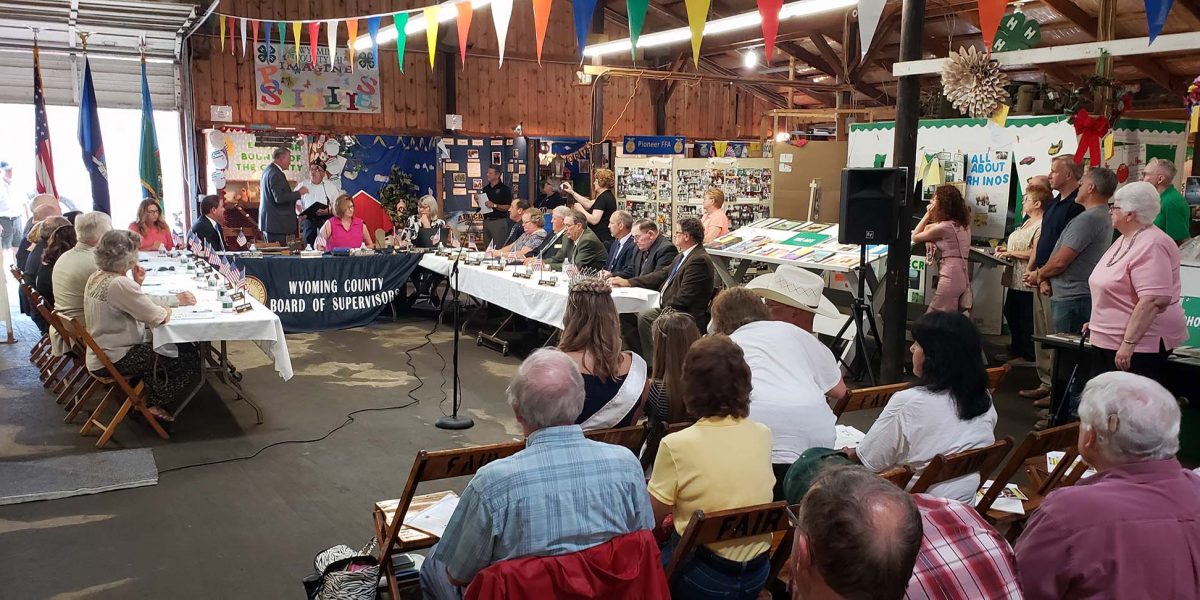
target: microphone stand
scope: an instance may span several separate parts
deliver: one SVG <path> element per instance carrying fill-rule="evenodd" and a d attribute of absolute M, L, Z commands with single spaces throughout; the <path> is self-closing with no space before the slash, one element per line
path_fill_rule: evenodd
<path fill-rule="evenodd" d="M 450 275 L 454 283 L 452 287 L 453 296 L 452 300 L 454 329 L 453 338 L 452 370 L 453 374 L 452 395 L 452 415 L 439 418 L 434 425 L 440 429 L 461 430 L 473 427 L 474 423 L 470 417 L 458 415 L 461 404 L 461 396 L 459 366 L 460 350 L 460 332 L 459 265 L 462 253 L 456 251 Z"/>

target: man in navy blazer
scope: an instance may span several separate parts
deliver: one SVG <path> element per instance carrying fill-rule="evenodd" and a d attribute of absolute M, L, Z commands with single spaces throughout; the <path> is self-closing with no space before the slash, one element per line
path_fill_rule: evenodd
<path fill-rule="evenodd" d="M 292 158 L 291 151 L 284 146 L 273 150 L 273 160 L 264 171 L 260 182 L 261 198 L 259 220 L 259 227 L 267 241 L 286 245 L 290 238 L 296 238 L 298 231 L 298 222 L 296 208 L 296 203 L 309 189 L 303 185 L 293 190 L 285 175 L 290 168 Z"/>
<path fill-rule="evenodd" d="M 617 210 L 612 213 L 608 227 L 614 241 L 609 248 L 609 256 L 605 269 L 614 275 L 620 275 L 630 269 L 637 251 L 637 245 L 632 232 L 634 220 L 631 214 L 623 210 Z"/>
<path fill-rule="evenodd" d="M 201 217 L 196 220 L 191 229 L 191 233 L 196 235 L 202 242 L 207 242 L 212 249 L 218 251 L 226 251 L 222 229 L 225 213 L 224 202 L 218 195 L 208 195 L 201 200 L 200 207 Z"/>

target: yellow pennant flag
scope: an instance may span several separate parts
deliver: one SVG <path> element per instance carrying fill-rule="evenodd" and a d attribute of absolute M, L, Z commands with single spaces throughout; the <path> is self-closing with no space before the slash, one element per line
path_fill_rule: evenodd
<path fill-rule="evenodd" d="M 1000 127 L 1004 127 L 1006 123 L 1010 109 L 1009 105 L 1001 103 L 993 114 L 990 119 Z"/>
<path fill-rule="evenodd" d="M 716 141 L 714 142 L 716 157 L 724 157 L 729 142 L 723 141 Z"/>
<path fill-rule="evenodd" d="M 1190 126 L 1190 131 L 1193 133 L 1200 131 L 1200 107 L 1194 107 L 1191 109 Z"/>
<path fill-rule="evenodd" d="M 294 52 L 295 62 L 299 63 L 300 57 L 301 22 L 297 21 L 292 22 L 294 42 Z M 311 39 L 309 43 L 312 43 Z"/>
<path fill-rule="evenodd" d="M 1103 138 L 1103 149 L 1102 151 L 1104 160 L 1108 160 L 1112 158 L 1115 152 L 1114 145 L 1114 137 L 1111 132 Z"/>
<path fill-rule="evenodd" d="M 426 7 L 423 12 L 426 20 L 427 36 L 427 45 L 431 70 L 434 68 L 436 53 L 436 48 L 439 22 L 438 20 L 439 6 Z"/>
<path fill-rule="evenodd" d="M 710 7 L 711 0 L 685 0 L 685 4 L 691 37 L 691 44 L 693 52 L 694 65 L 698 67 L 699 54 L 704 27 L 706 22 Z"/>
<path fill-rule="evenodd" d="M 220 44 L 221 52 L 223 53 L 225 46 L 226 22 L 227 17 L 223 15 L 218 15 L 219 26 L 220 32 Z"/>

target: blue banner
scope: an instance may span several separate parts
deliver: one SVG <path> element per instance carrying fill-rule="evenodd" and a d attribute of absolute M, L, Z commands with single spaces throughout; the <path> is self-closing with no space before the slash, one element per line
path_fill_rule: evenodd
<path fill-rule="evenodd" d="M 348 159 L 339 181 L 344 191 L 351 196 L 363 191 L 378 199 L 380 189 L 387 183 L 393 164 L 409 174 L 421 195 L 436 195 L 436 181 L 437 159 L 436 138 L 424 137 L 359 135 L 355 137 L 356 143 L 343 153 Z"/>
<path fill-rule="evenodd" d="M 85 167 L 90 174 L 93 210 L 110 214 L 110 199 L 104 150 L 99 121 L 94 87 L 89 63 L 85 54 L 84 61 L 83 88 L 82 86 L 78 135 Z"/>
<path fill-rule="evenodd" d="M 685 149 L 685 137 L 681 136 L 625 136 L 623 145 L 625 154 L 663 155 L 682 154 Z"/>
<path fill-rule="evenodd" d="M 236 266 L 245 268 L 247 288 L 256 298 L 278 315 L 286 333 L 312 332 L 344 329 L 367 325 L 374 321 L 385 308 L 405 292 L 405 284 L 420 261 L 421 254 L 400 253 L 358 257 L 333 257 L 310 258 L 288 257 L 236 258 Z"/>

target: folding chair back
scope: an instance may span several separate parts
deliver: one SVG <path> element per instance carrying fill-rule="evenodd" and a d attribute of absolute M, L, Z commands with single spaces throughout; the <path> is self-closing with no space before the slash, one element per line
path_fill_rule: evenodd
<path fill-rule="evenodd" d="M 1076 453 L 1079 426 L 1078 422 L 1038 431 L 1032 431 L 1003 464 L 994 477 L 994 483 L 976 505 L 977 512 L 985 516 L 1006 485 L 1030 458 L 1042 456 L 1051 451 L 1065 451 L 1066 455 L 1043 485 L 1035 493 L 1042 496 L 1059 482 L 1070 467 Z"/>
<path fill-rule="evenodd" d="M 988 446 L 955 453 L 935 455 L 911 489 L 911 493 L 924 493 L 937 484 L 975 473 L 980 476 L 980 486 L 998 466 L 1008 454 L 1013 445 L 1012 437 L 1006 437 Z"/>
<path fill-rule="evenodd" d="M 833 413 L 838 417 L 849 412 L 879 408 L 885 406 L 894 394 L 909 387 L 909 383 L 899 383 L 855 389 L 846 397 L 838 401 L 833 408 Z"/>
<path fill-rule="evenodd" d="M 987 387 L 988 390 L 993 393 L 997 390 L 1008 374 L 1010 370 L 1006 364 L 999 367 L 990 368 L 986 370 L 988 380 Z"/>
<path fill-rule="evenodd" d="M 878 474 L 902 489 L 905 489 L 915 472 L 910 465 L 898 465 L 884 471 Z"/>
<path fill-rule="evenodd" d="M 9 266 L 10 273 L 15 280 L 19 282 L 23 281 L 23 273 L 21 269 L 16 265 L 14 264 Z"/>
<path fill-rule="evenodd" d="M 636 456 L 640 455 L 649 431 L 649 426 L 635 425 L 626 427 L 588 431 L 584 432 L 585 437 L 591 440 L 627 447 Z"/>
<path fill-rule="evenodd" d="M 682 422 L 667 424 L 665 422 L 654 420 L 648 420 L 647 425 L 649 429 L 645 445 L 641 457 L 642 466 L 644 471 L 649 471 L 652 467 L 656 458 L 658 448 L 661 443 L 662 438 L 668 435 L 687 428 L 695 423 L 692 422 Z"/>
<path fill-rule="evenodd" d="M 792 528 L 787 517 L 785 501 L 707 513 L 699 510 L 695 511 L 676 547 L 666 568 L 667 583 L 673 585 L 682 572 L 683 565 L 692 558 L 693 550 L 698 546 L 781 532 L 787 534 L 776 549 L 771 559 L 772 565 L 768 585 L 776 576 L 790 552 Z"/>

